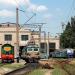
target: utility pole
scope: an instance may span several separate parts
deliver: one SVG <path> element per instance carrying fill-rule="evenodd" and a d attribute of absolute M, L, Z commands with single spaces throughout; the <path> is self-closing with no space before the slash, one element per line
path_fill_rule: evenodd
<path fill-rule="evenodd" d="M 48 32 L 48 41 L 47 50 L 47 54 L 49 57 L 49 37 L 50 39 L 49 35 L 50 37 L 50 32 Z"/>
<path fill-rule="evenodd" d="M 17 53 L 17 61 L 19 64 L 19 19 L 18 8 L 16 8 L 16 41 Z"/>
<path fill-rule="evenodd" d="M 41 26 L 39 24 L 39 50 L 41 50 L 41 45 L 40 47 L 41 41 Z"/>
<path fill-rule="evenodd" d="M 44 30 L 44 43 L 45 49 L 45 53 L 47 53 L 47 49 L 46 38 L 46 32 Z"/>

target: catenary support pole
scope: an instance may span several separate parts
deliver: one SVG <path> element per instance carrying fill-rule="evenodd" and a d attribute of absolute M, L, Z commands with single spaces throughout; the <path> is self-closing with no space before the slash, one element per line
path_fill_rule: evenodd
<path fill-rule="evenodd" d="M 17 54 L 17 61 L 19 64 L 19 19 L 18 8 L 16 8 L 16 42 Z"/>
<path fill-rule="evenodd" d="M 49 45 L 50 39 L 49 35 L 50 37 L 50 32 L 48 32 L 48 39 L 47 50 L 47 54 L 49 58 Z"/>

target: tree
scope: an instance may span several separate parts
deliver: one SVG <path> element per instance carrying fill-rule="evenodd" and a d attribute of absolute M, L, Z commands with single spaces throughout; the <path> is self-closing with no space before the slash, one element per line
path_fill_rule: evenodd
<path fill-rule="evenodd" d="M 61 35 L 60 38 L 61 47 L 66 48 L 75 48 L 75 17 L 71 17 L 71 22 L 68 22 L 65 29 Z"/>
<path fill-rule="evenodd" d="M 71 45 L 71 41 L 72 31 L 71 27 L 70 22 L 68 22 L 64 31 L 61 35 L 60 38 L 61 45 L 64 49 L 65 48 L 71 47 L 70 43 Z"/>

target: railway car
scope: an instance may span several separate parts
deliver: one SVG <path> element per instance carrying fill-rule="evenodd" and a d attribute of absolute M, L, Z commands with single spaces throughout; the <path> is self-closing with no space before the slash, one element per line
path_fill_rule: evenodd
<path fill-rule="evenodd" d="M 67 54 L 68 58 L 73 58 L 74 56 L 74 49 L 65 49 L 67 50 Z"/>
<path fill-rule="evenodd" d="M 52 57 L 55 58 L 67 58 L 67 51 L 54 51 L 56 52 L 52 52 Z"/>
<path fill-rule="evenodd" d="M 51 57 L 56 58 L 73 58 L 74 56 L 74 50 L 72 49 L 65 49 L 63 50 L 58 50 L 50 53 Z"/>
<path fill-rule="evenodd" d="M 75 59 L 75 48 L 74 50 L 73 56 Z"/>
<path fill-rule="evenodd" d="M 8 44 L 4 44 L 2 47 L 1 52 L 1 56 L 2 62 L 14 62 L 14 47 L 12 45 Z"/>
<path fill-rule="evenodd" d="M 39 50 L 39 46 L 35 44 L 31 44 L 33 45 L 29 45 L 23 48 L 22 51 L 21 58 L 27 62 L 27 63 L 34 62 L 38 62 L 39 58 L 40 60 Z"/>

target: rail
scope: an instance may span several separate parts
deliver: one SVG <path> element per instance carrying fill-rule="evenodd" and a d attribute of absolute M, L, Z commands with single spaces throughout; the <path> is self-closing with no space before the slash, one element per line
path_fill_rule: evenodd
<path fill-rule="evenodd" d="M 21 75 L 25 74 L 25 75 L 37 68 L 39 67 L 39 63 L 29 63 L 24 66 L 24 67 L 13 71 L 5 74 L 3 75 Z"/>

